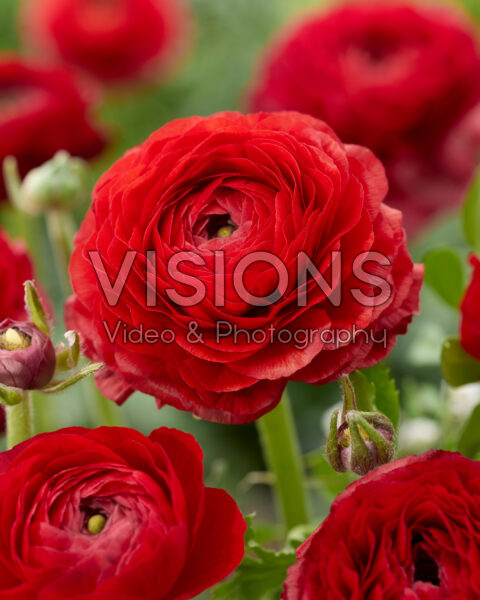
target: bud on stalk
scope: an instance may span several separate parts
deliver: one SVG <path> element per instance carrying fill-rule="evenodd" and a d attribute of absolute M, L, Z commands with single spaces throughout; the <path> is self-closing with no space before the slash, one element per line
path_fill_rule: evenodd
<path fill-rule="evenodd" d="M 23 390 L 32 390 L 41 388 L 50 382 L 54 375 L 56 362 L 55 349 L 49 337 L 30 322 L 15 321 L 10 319 L 6 319 L 0 323 L 0 385 L 16 388 Z"/>
<path fill-rule="evenodd" d="M 49 161 L 29 172 L 21 185 L 20 192 L 20 200 L 24 211 L 32 215 L 43 214 L 52 210 L 69 211 L 87 199 L 89 194 L 89 177 L 87 164 L 81 158 L 71 157 L 66 151 L 60 151 Z"/>
<path fill-rule="evenodd" d="M 330 427 L 326 450 L 327 459 L 333 469 L 339 472 L 351 471 L 359 475 L 364 475 L 373 469 L 392 460 L 394 453 L 394 444 L 395 430 L 389 419 L 383 414 L 379 412 L 367 412 L 357 410 L 354 389 L 349 380 L 344 386 L 344 406 L 342 412 L 338 409 L 333 412 L 330 423 Z"/>
<path fill-rule="evenodd" d="M 59 344 L 55 348 L 50 337 L 51 327 L 48 316 L 37 289 L 33 281 L 25 281 L 25 305 L 30 321 L 18 321 L 6 319 L 0 323 L 0 404 L 5 405 L 7 422 L 7 448 L 11 448 L 31 437 L 34 433 L 32 414 L 32 399 L 29 390 L 37 390 L 44 394 L 54 394 L 61 392 L 99 370 L 104 365 L 100 363 L 90 364 L 62 379 L 55 378 L 58 374 L 71 371 L 76 368 L 80 357 L 80 341 L 78 335 L 71 330 L 65 334 L 67 344 Z"/>

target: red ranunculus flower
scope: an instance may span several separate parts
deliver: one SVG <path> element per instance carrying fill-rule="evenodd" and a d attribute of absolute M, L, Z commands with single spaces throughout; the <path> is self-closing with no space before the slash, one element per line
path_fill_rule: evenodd
<path fill-rule="evenodd" d="M 0 321 L 9 318 L 16 320 L 23 320 L 26 316 L 24 293 L 24 289 L 23 285 L 25 281 L 33 279 L 33 267 L 25 245 L 21 240 L 10 241 L 5 232 L 0 229 L 0 279 L 2 283 L 2 287 L 0 295 Z"/>
<path fill-rule="evenodd" d="M 193 597 L 222 579 L 238 566 L 244 553 L 243 535 L 246 525 L 233 499 L 224 491 L 203 486 L 202 452 L 193 437 L 176 430 L 158 429 L 147 438 L 134 430 L 123 428 L 102 428 L 91 430 L 71 428 L 37 436 L 0 455 L 0 516 L 3 527 L 0 537 L 0 597 L 15 600 L 185 600 Z"/>
<path fill-rule="evenodd" d="M 432 451 L 423 455 L 404 458 L 378 468 L 349 486 L 335 501 L 327 518 L 317 530 L 297 551 L 298 562 L 289 569 L 283 596 L 284 600 L 475 600 L 480 597 L 480 464 L 455 453 Z"/>
<path fill-rule="evenodd" d="M 138 79 L 147 76 L 165 75 L 176 63 L 190 42 L 191 28 L 191 17 L 185 0 L 24 0 L 22 26 L 27 44 L 49 56 L 59 59 L 86 72 L 94 77 L 107 82 L 118 80 Z"/>
<path fill-rule="evenodd" d="M 381 164 L 366 148 L 343 145 L 326 123 L 304 115 L 292 113 L 242 115 L 234 112 L 174 121 L 153 134 L 145 143 L 129 152 L 102 177 L 94 190 L 93 204 L 77 236 L 70 267 L 74 295 L 67 304 L 67 325 L 81 334 L 87 356 L 104 361 L 108 367 L 96 379 L 105 395 L 121 403 L 135 388 L 156 397 L 159 405 L 169 404 L 208 419 L 234 423 L 250 422 L 276 406 L 288 378 L 321 384 L 380 361 L 393 346 L 397 334 L 404 333 L 417 308 L 423 268 L 413 265 L 407 250 L 399 212 L 381 204 L 388 186 Z M 381 258 L 365 268 L 385 280 L 383 290 L 369 277 L 358 273 L 358 259 L 374 252 Z M 301 269 L 308 257 L 317 271 L 315 278 Z M 317 284 L 322 274 L 334 291 Z M 254 302 L 249 294 L 262 298 Z"/>
<path fill-rule="evenodd" d="M 463 299 L 461 306 L 461 344 L 466 351 L 480 361 L 480 261 L 476 256 L 472 255 L 470 261 L 473 267 L 473 272 L 471 280 Z"/>
<path fill-rule="evenodd" d="M 0 164 L 7 155 L 12 155 L 17 158 L 22 175 L 51 158 L 58 150 L 66 150 L 73 155 L 88 159 L 96 155 L 103 149 L 105 142 L 104 134 L 92 124 L 88 114 L 89 98 L 85 95 L 85 91 L 67 70 L 60 68 L 47 67 L 35 62 L 22 59 L 9 54 L 0 58 Z M 5 190 L 2 177 L 0 181 L 0 197 L 5 197 Z"/>
<path fill-rule="evenodd" d="M 407 230 L 416 231 L 440 211 L 459 204 L 463 198 L 474 168 L 480 158 L 480 55 L 472 27 L 451 7 L 400 1 L 368 1 L 344 3 L 312 15 L 281 34 L 268 51 L 250 94 L 249 107 L 254 110 L 298 110 L 322 119 L 331 125 L 344 141 L 366 145 L 385 163 L 391 190 L 386 202 L 403 211 Z"/>

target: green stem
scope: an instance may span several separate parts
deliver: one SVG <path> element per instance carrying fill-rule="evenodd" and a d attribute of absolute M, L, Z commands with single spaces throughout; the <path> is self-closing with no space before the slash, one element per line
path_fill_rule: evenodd
<path fill-rule="evenodd" d="M 258 428 L 266 461 L 269 468 L 274 475 L 277 505 L 282 511 L 287 531 L 298 525 L 308 523 L 308 501 L 300 448 L 293 417 L 288 396 L 286 391 L 281 401 L 277 407 L 257 421 Z"/>
<path fill-rule="evenodd" d="M 343 390 L 343 396 L 344 398 L 341 418 L 343 423 L 346 419 L 346 414 L 350 411 L 357 410 L 356 399 L 355 394 L 355 390 L 350 379 L 348 375 L 342 378 L 341 382 Z"/>
<path fill-rule="evenodd" d="M 23 400 L 17 404 L 5 407 L 6 415 L 7 441 L 7 448 L 10 449 L 22 442 L 30 438 L 34 435 L 33 424 L 33 413 L 31 393 L 25 390 Z"/>
<path fill-rule="evenodd" d="M 75 224 L 71 215 L 67 212 L 56 210 L 49 210 L 46 215 L 47 226 L 57 268 L 58 275 L 63 291 L 66 296 L 70 295 L 71 289 L 68 271 L 70 258 L 73 248 L 73 238 L 75 234 Z"/>
<path fill-rule="evenodd" d="M 7 156 L 3 162 L 3 170 L 4 180 L 8 198 L 10 202 L 16 209 L 21 210 L 21 180 L 17 161 L 15 157 L 11 156 Z"/>
<path fill-rule="evenodd" d="M 10 156 L 5 158 L 3 165 L 4 180 L 9 202 L 2 206 L 2 217 L 7 220 L 7 225 L 6 229 L 13 232 L 15 236 L 19 236 L 23 238 L 27 245 L 30 251 L 34 250 L 37 244 L 40 233 L 37 225 L 32 217 L 24 212 L 22 208 L 21 195 L 21 181 L 18 168 L 18 163 L 14 157 Z"/>
<path fill-rule="evenodd" d="M 100 423 L 102 426 L 122 427 L 126 426 L 125 420 L 118 405 L 103 396 L 99 389 L 95 385 L 94 379 L 91 375 L 84 384 L 88 387 L 89 396 L 91 399 L 91 410 L 95 417 L 96 424 Z"/>

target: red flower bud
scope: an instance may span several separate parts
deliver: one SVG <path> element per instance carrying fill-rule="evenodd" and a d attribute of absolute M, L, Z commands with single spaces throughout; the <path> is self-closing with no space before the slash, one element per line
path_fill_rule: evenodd
<path fill-rule="evenodd" d="M 37 389 L 46 385 L 52 379 L 55 369 L 56 360 L 54 347 L 50 339 L 32 323 L 6 319 L 0 323 L 0 384 L 10 387 L 14 387 L 26 390 Z"/>

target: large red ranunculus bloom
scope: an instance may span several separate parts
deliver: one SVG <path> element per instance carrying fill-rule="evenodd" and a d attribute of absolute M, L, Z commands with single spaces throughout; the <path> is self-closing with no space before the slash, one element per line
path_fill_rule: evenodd
<path fill-rule="evenodd" d="M 92 122 L 89 113 L 91 106 L 91 94 L 72 75 L 69 71 L 62 68 L 48 66 L 8 54 L 0 57 L 0 164 L 7 155 L 16 156 L 22 176 L 53 157 L 58 150 L 66 150 L 72 155 L 88 159 L 100 153 L 105 146 L 106 140 L 104 133 Z M 0 180 L 0 196 L 5 198 L 5 189 L 2 176 Z"/>
<path fill-rule="evenodd" d="M 164 76 L 176 63 L 189 43 L 191 34 L 191 17 L 185 0 L 24 0 L 21 24 L 27 44 L 53 58 L 59 59 L 104 82 L 135 79 L 154 76 Z"/>
<path fill-rule="evenodd" d="M 244 554 L 243 536 L 246 525 L 233 499 L 225 491 L 204 486 L 201 449 L 191 435 L 164 428 L 154 431 L 148 438 L 129 428 L 102 428 L 91 430 L 72 428 L 37 436 L 0 455 L 0 516 L 3 529 L 0 535 L 0 597 L 15 600 L 177 600 L 187 600 L 220 581 L 238 566 Z"/>
<path fill-rule="evenodd" d="M 94 190 L 93 203 L 76 238 L 70 269 L 74 295 L 67 304 L 67 325 L 81 334 L 87 355 L 108 365 L 96 378 L 104 394 L 120 403 L 135 389 L 153 395 L 160 405 L 169 404 L 208 419 L 234 423 L 250 422 L 275 407 L 289 378 L 321 384 L 357 369 L 375 364 L 388 353 L 417 310 L 423 267 L 413 265 L 407 250 L 399 212 L 383 204 L 387 183 L 382 165 L 366 148 L 343 144 L 324 122 L 294 112 L 271 114 L 222 113 L 206 118 L 198 117 L 174 121 L 153 134 L 145 143 L 127 153 L 101 179 Z M 369 256 L 367 271 L 386 280 L 385 295 L 370 277 L 358 273 L 357 257 Z M 308 256 L 318 274 L 298 277 Z M 319 273 L 336 292 L 318 286 Z M 265 304 L 253 302 L 240 284 L 251 294 L 265 299 Z M 255 261 L 240 277 L 245 261 Z M 371 298 L 358 299 L 357 288 Z M 144 334 L 128 335 L 142 327 Z"/>
<path fill-rule="evenodd" d="M 480 156 L 480 54 L 472 26 L 452 7 L 435 7 L 430 3 L 367 1 L 345 3 L 317 12 L 281 33 L 267 52 L 250 93 L 249 104 L 252 110 L 298 110 L 322 119 L 331 125 L 343 140 L 368 146 L 385 164 L 390 185 L 387 202 L 403 211 L 407 230 L 416 232 L 438 213 L 461 202 Z"/>
<path fill-rule="evenodd" d="M 0 322 L 8 318 L 16 320 L 23 320 L 26 316 L 24 293 L 24 289 L 23 285 L 25 281 L 33 279 L 33 266 L 24 243 L 19 240 L 11 241 L 3 230 L 0 229 L 0 279 L 2 283 L 2 289 L 0 295 Z"/>
<path fill-rule="evenodd" d="M 464 349 L 471 355 L 480 360 L 480 261 L 475 255 L 471 255 L 470 261 L 473 267 L 472 278 L 462 301 L 461 308 L 461 343 Z"/>
<path fill-rule="evenodd" d="M 378 468 L 349 486 L 335 501 L 327 518 L 317 530 L 297 551 L 298 562 L 289 569 L 282 599 L 289 600 L 475 600 L 480 597 L 480 463 L 466 458 L 457 453 L 432 451 L 423 455 L 404 458 Z"/>

